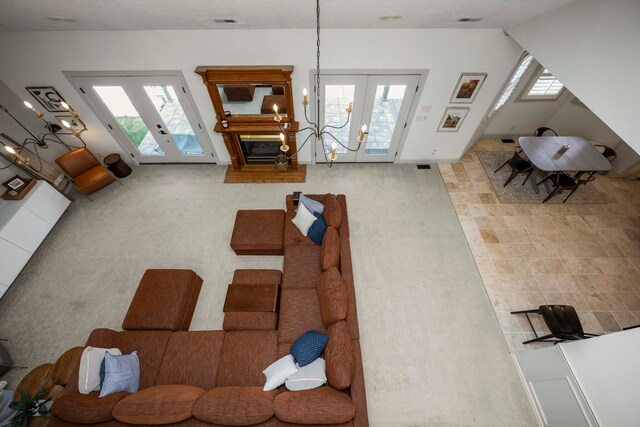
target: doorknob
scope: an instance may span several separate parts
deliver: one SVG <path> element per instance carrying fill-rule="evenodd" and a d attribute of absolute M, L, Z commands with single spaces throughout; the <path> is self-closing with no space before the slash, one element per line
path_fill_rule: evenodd
<path fill-rule="evenodd" d="M 167 132 L 163 130 L 159 130 L 159 133 L 163 135 L 166 135 L 167 133 Z"/>

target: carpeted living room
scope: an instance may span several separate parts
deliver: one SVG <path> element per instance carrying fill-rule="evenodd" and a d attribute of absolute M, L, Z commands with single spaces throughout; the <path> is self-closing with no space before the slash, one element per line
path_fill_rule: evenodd
<path fill-rule="evenodd" d="M 631 0 L 606 8 L 595 0 L 534 3 L 512 0 L 502 7 L 484 0 L 470 13 L 468 5 L 412 2 L 401 5 L 281 1 L 290 18 L 256 1 L 253 10 L 189 0 L 181 7 L 164 2 L 110 5 L 92 0 L 84 6 L 65 0 L 66 7 L 11 0 L 0 18 L 1 54 L 13 60 L 0 62 L 0 181 L 4 182 L 0 217 L 0 426 L 242 425 L 441 426 L 632 425 L 639 413 L 626 393 L 637 378 L 628 365 L 640 352 L 640 233 L 640 142 L 633 128 L 629 98 L 584 82 L 610 72 L 602 60 L 574 67 L 581 47 L 631 68 L 638 61 L 622 51 L 639 30 L 618 22 L 640 16 L 640 7 Z M 591 36 L 578 23 L 590 20 L 614 33 L 606 37 Z"/>

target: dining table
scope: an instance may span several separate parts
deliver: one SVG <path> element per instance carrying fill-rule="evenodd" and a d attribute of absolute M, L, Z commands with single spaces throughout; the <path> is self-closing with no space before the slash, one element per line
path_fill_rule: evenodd
<path fill-rule="evenodd" d="M 584 138 L 575 136 L 551 136 L 545 137 L 523 136 L 518 139 L 519 144 L 530 162 L 534 167 L 534 173 L 530 180 L 535 192 L 539 195 L 538 181 L 550 173 L 566 171 L 606 172 L 611 170 L 611 164 L 592 144 Z M 546 187 L 549 181 L 544 181 Z"/>

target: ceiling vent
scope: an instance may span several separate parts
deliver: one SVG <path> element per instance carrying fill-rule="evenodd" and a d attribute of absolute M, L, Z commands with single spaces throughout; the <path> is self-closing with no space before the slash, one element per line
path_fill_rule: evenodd
<path fill-rule="evenodd" d="M 237 20 L 235 19 L 212 19 L 213 22 L 220 24 L 233 24 L 237 23 Z"/>
<path fill-rule="evenodd" d="M 457 21 L 459 22 L 477 22 L 481 20 L 481 18 L 462 18 Z"/>

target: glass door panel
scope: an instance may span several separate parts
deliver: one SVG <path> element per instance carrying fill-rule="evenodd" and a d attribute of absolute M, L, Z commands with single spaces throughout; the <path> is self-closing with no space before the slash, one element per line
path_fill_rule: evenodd
<path fill-rule="evenodd" d="M 369 132 L 365 147 L 365 153 L 371 155 L 388 155 L 390 147 L 404 97 L 406 89 L 406 85 L 377 85 L 371 118 L 369 125 Z"/>
<path fill-rule="evenodd" d="M 346 126 L 336 129 L 346 123 L 348 114 L 346 110 L 349 104 L 353 102 L 355 93 L 355 85 L 335 85 L 325 85 L 324 90 L 325 94 L 324 99 L 324 125 L 334 127 L 329 129 L 332 134 L 340 141 L 347 146 L 350 137 L 350 126 Z M 324 150 L 328 154 L 330 150 L 331 144 L 335 141 L 330 137 L 324 137 Z M 346 154 L 348 150 L 338 143 L 337 150 L 337 154 Z"/>
<path fill-rule="evenodd" d="M 162 156 L 165 154 L 153 136 L 122 86 L 93 86 L 93 88 L 121 128 L 131 143 L 141 155 Z"/>
<path fill-rule="evenodd" d="M 146 93 L 169 133 L 181 156 L 189 155 L 194 156 L 203 156 L 204 152 L 198 140 L 173 86 L 169 85 L 162 85 L 146 86 L 145 84 L 144 89 Z"/>

